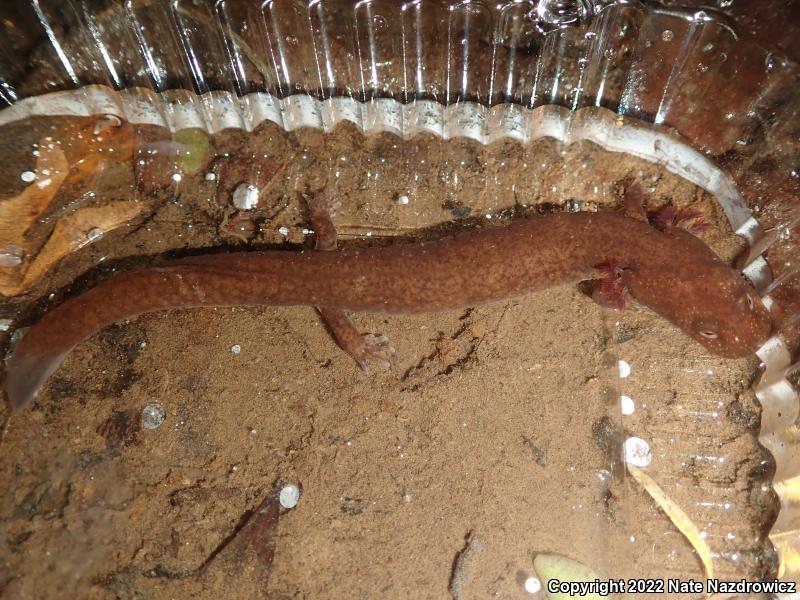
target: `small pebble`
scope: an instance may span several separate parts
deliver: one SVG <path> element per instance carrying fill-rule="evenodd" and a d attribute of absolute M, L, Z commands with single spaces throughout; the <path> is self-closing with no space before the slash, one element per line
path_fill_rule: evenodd
<path fill-rule="evenodd" d="M 277 230 L 281 235 L 286 236 L 289 234 L 289 230 L 286 226 L 282 226 Z"/>
<path fill-rule="evenodd" d="M 625 440 L 624 445 L 624 456 L 626 462 L 638 467 L 647 467 L 652 461 L 652 454 L 649 444 L 643 439 L 636 437 L 630 437 Z"/>
<path fill-rule="evenodd" d="M 409 204 L 409 197 L 406 195 L 400 195 L 397 200 L 398 204 L 402 205 L 406 205 Z"/>
<path fill-rule="evenodd" d="M 256 207 L 259 201 L 259 189 L 251 184 L 241 183 L 234 191 L 232 197 L 232 201 L 235 207 L 241 210 L 250 210 Z"/>
<path fill-rule="evenodd" d="M 10 328 L 12 324 L 12 320 L 10 319 L 0 319 L 0 331 L 8 331 Z"/>
<path fill-rule="evenodd" d="M 142 411 L 141 417 L 142 427 L 149 430 L 158 429 L 164 421 L 166 416 L 164 408 L 161 405 L 153 403 L 145 406 Z"/>
<path fill-rule="evenodd" d="M 299 487 L 295 484 L 287 484 L 280 490 L 279 497 L 279 502 L 284 508 L 291 509 L 295 507 L 298 504 L 301 493 Z"/>
<path fill-rule="evenodd" d="M 205 176 L 205 180 L 208 181 L 215 181 L 216 179 L 216 174 L 213 172 L 208 172 Z"/>
<path fill-rule="evenodd" d="M 231 352 L 238 355 L 241 351 L 241 346 L 238 344 L 236 344 L 231 347 Z"/>

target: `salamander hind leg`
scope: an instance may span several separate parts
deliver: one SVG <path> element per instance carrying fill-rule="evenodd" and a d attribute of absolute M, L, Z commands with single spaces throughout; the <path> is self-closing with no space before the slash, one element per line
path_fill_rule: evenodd
<path fill-rule="evenodd" d="M 302 197 L 306 207 L 310 224 L 315 234 L 316 241 L 315 248 L 320 251 L 333 251 L 337 249 L 337 232 L 333 223 L 332 218 L 341 205 L 339 201 L 332 201 L 326 194 L 320 193 L 303 193 Z"/>
<path fill-rule="evenodd" d="M 389 368 L 395 351 L 386 336 L 370 333 L 361 334 L 343 309 L 329 307 L 316 307 L 331 335 L 339 346 L 352 357 L 364 371 L 368 372 L 370 363 L 375 363 L 385 368 Z M 302 194 L 307 207 L 310 223 L 316 235 L 316 249 L 320 251 L 335 251 L 337 247 L 337 233 L 331 218 L 340 205 L 338 201 L 331 201 L 327 195 L 318 194 Z"/>
<path fill-rule="evenodd" d="M 624 214 L 637 220 L 647 222 L 647 215 L 644 208 L 644 188 L 639 180 L 633 180 L 625 189 L 623 200 L 623 210 Z"/>
<path fill-rule="evenodd" d="M 337 308 L 319 307 L 317 309 L 330 333 L 340 348 L 349 354 L 365 372 L 369 372 L 369 364 L 374 363 L 386 369 L 391 368 L 391 359 L 396 352 L 386 336 L 370 333 L 361 334 L 350 319 L 345 311 Z"/>

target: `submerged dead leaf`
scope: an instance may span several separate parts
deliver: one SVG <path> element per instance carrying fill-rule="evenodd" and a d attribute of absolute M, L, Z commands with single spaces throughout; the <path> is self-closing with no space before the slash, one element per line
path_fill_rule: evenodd
<path fill-rule="evenodd" d="M 24 291 L 46 274 L 56 263 L 71 253 L 83 247 L 148 210 L 148 204 L 131 201 L 117 201 L 98 207 L 89 207 L 81 209 L 59 221 L 45 245 L 25 271 L 9 273 L 7 269 L 0 273 L 0 294 L 8 296 L 16 295 Z"/>
<path fill-rule="evenodd" d="M 114 160 L 129 160 L 132 154 L 132 135 L 130 125 L 115 118 L 101 115 L 87 123 L 81 121 L 68 131 L 65 143 L 49 143 L 47 137 L 39 143 L 34 182 L 16 196 L 0 201 L 0 251 L 8 254 L 10 258 L 0 269 L 0 294 L 7 296 L 19 295 L 42 277 L 61 259 L 144 212 L 146 205 L 131 201 L 114 202 L 100 207 L 83 208 L 59 220 L 46 243 L 40 249 L 27 238 L 28 231 L 50 208 L 58 192 L 70 176 L 82 181 L 100 172 L 107 161 L 104 153 L 115 149 Z"/>
<path fill-rule="evenodd" d="M 65 154 L 55 145 L 42 144 L 36 166 L 36 180 L 17 196 L 0 202 L 0 249 L 13 245 L 24 248 L 25 244 L 25 233 L 42 214 L 46 211 L 65 179 L 69 170 L 69 166 Z"/>

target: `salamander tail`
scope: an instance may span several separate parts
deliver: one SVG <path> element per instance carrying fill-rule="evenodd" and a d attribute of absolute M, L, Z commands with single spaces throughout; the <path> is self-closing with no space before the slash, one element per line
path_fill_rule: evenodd
<path fill-rule="evenodd" d="M 33 399 L 41 387 L 49 377 L 59 366 L 67 353 L 55 353 L 36 348 L 35 340 L 30 340 L 26 344 L 26 335 L 18 344 L 7 364 L 5 383 L 5 388 L 9 404 L 12 410 L 18 410 L 27 406 Z"/>

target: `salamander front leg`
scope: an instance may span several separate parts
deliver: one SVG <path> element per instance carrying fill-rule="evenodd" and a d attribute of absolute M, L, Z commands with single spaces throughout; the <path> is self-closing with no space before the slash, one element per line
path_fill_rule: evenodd
<path fill-rule="evenodd" d="M 331 335 L 342 350 L 348 353 L 364 371 L 368 372 L 369 363 L 373 362 L 385 368 L 389 368 L 395 351 L 387 337 L 371 333 L 361 334 L 343 309 L 328 307 L 316 307 Z M 339 204 L 330 202 L 327 196 L 320 194 L 302 194 L 308 210 L 310 223 L 316 235 L 316 249 L 320 251 L 335 251 L 337 247 L 337 233 L 331 218 Z"/>

